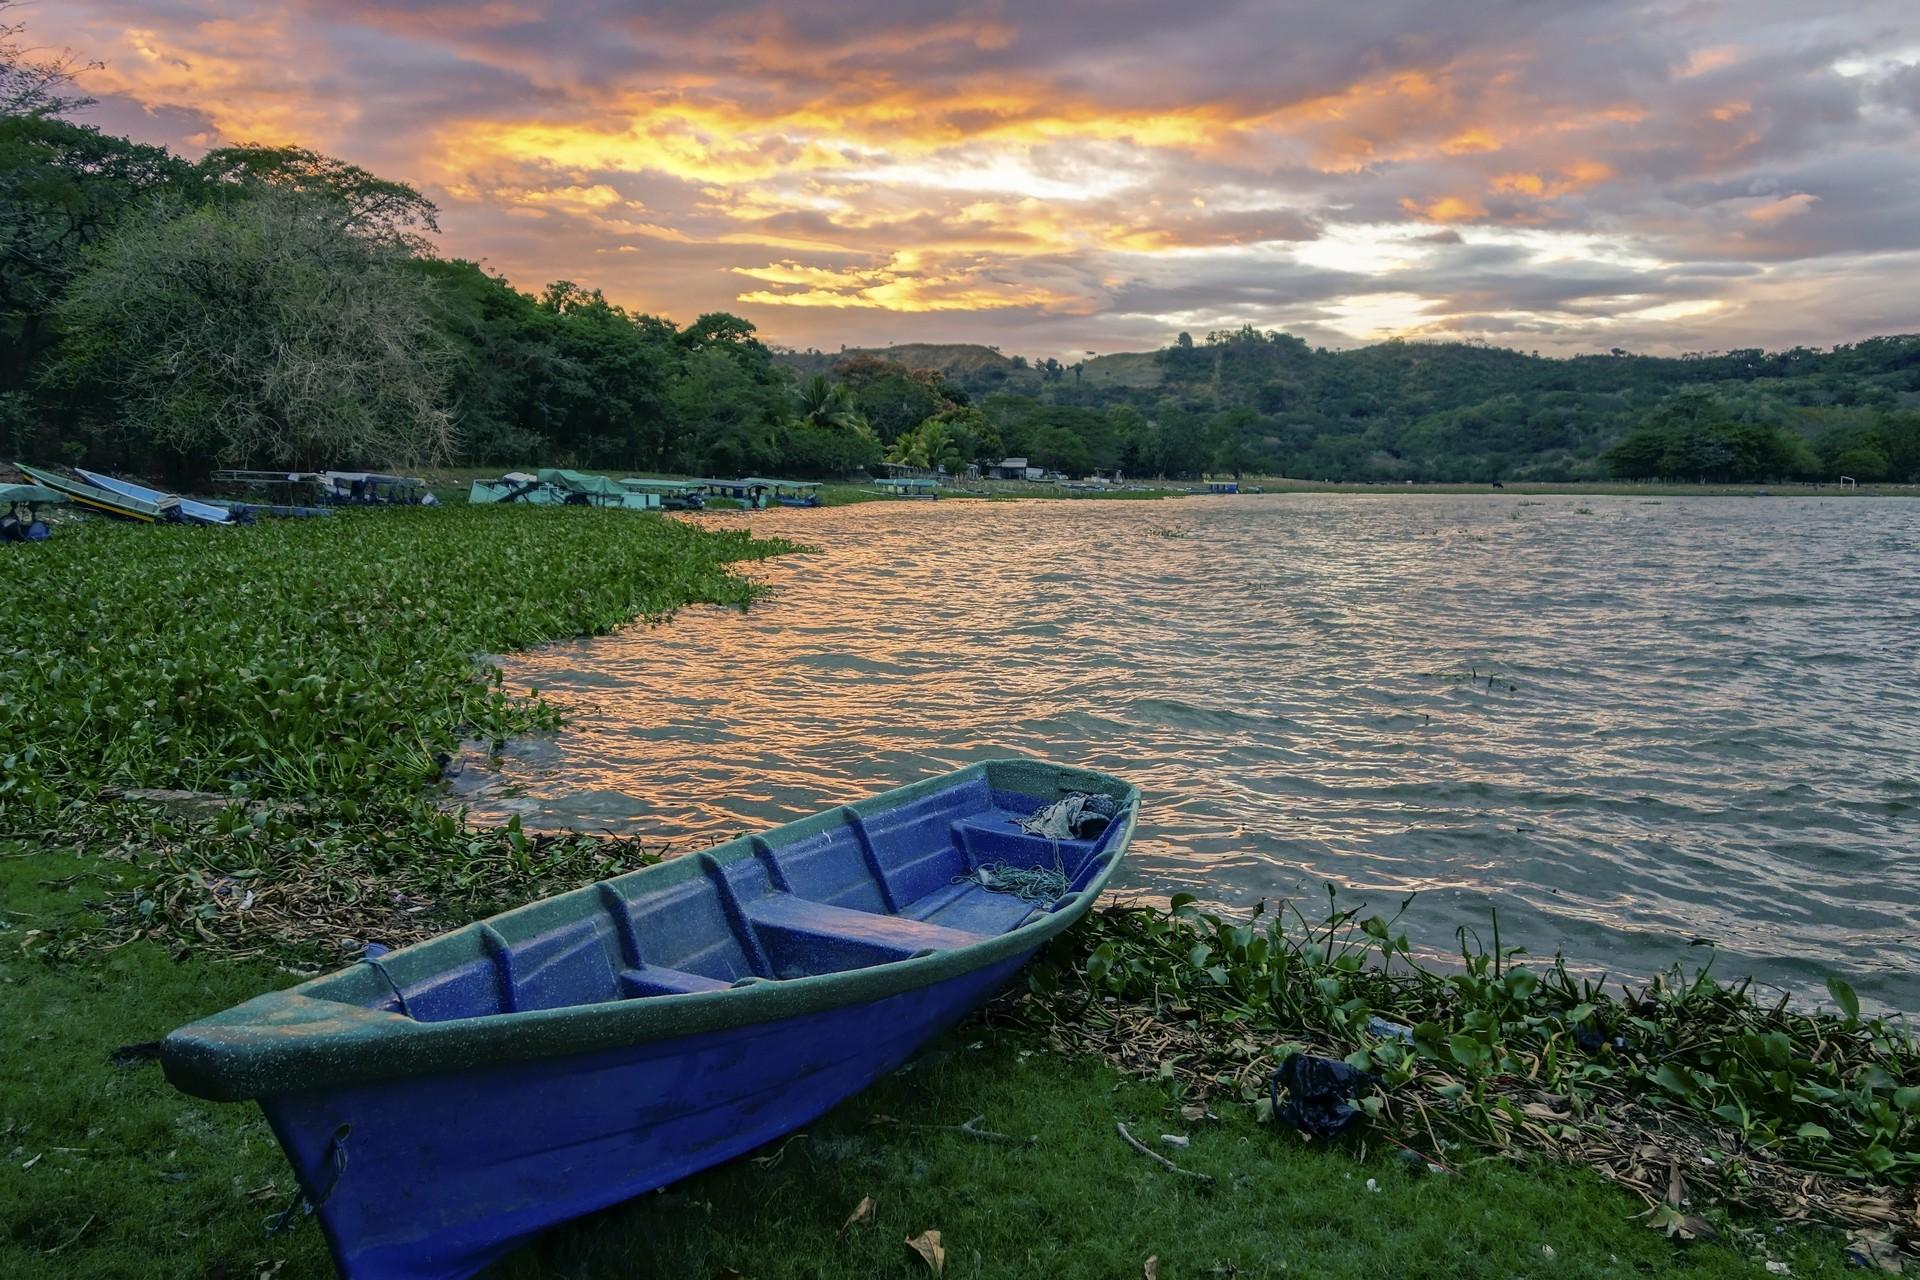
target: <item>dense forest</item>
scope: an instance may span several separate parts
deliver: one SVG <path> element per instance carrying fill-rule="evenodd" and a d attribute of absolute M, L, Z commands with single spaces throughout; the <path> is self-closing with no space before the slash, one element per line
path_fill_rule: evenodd
<path fill-rule="evenodd" d="M 223 147 L 193 160 L 76 122 L 69 63 L 27 55 L 17 26 L 0 25 L 0 444 L 7 456 L 130 467 L 186 480 L 218 465 L 562 465 L 666 472 L 846 476 L 887 460 L 952 470 L 1011 454 L 1072 475 L 1114 470 L 1135 477 L 1257 473 L 1342 481 L 1599 479 L 1920 481 L 1920 336 L 1880 338 L 1828 350 L 1736 351 L 1663 359 L 1623 351 L 1558 360 L 1478 344 L 1390 342 L 1345 352 L 1250 328 L 1187 336 L 1160 352 L 1103 356 L 1067 366 L 967 345 L 821 353 L 770 350 L 742 317 L 714 312 L 685 325 L 624 309 L 592 288 L 562 280 L 530 295 L 473 262 L 440 254 L 436 207 L 413 187 L 298 147 Z"/>
<path fill-rule="evenodd" d="M 1317 349 L 1288 334 L 1239 329 L 1189 337 L 1159 352 L 1100 356 L 1072 365 L 1008 357 L 984 346 L 899 346 L 882 351 L 781 353 L 781 359 L 804 374 L 867 367 L 881 359 L 937 369 L 977 405 L 991 437 L 1040 465 L 1067 471 L 1119 467 L 1131 474 L 1253 473 L 1348 481 L 1598 480 L 1617 477 L 1712 481 L 1817 480 L 1920 481 L 1920 336 L 1879 338 L 1830 350 L 1737 351 L 1669 358 L 1612 353 L 1557 360 L 1479 344 L 1393 341 L 1352 350 Z"/>

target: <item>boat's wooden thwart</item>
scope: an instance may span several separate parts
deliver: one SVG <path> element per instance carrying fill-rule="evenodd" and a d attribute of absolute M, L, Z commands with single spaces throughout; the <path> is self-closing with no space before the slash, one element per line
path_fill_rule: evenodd
<path fill-rule="evenodd" d="M 625 1200 L 747 1151 L 808 1121 L 900 1064 L 916 1047 L 990 996 L 1047 940 L 1084 915 L 1122 858 L 1137 815 L 1138 792 L 1108 774 L 1012 759 L 981 764 L 528 906 L 251 1002 L 173 1032 L 162 1046 L 167 1078 L 187 1092 L 222 1100 L 258 1099 L 289 1158 L 344 1276 L 421 1279 L 469 1276 L 545 1227 Z M 1028 835 L 1019 819 L 1077 792 L 1116 801 L 1112 822 L 1086 840 Z M 1060 870 L 1067 891 L 1042 905 L 985 888 L 969 875 L 987 865 Z"/>

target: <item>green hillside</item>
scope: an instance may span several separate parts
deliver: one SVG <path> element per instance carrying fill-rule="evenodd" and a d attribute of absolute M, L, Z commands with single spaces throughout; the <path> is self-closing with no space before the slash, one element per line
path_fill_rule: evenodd
<path fill-rule="evenodd" d="M 1884 337 L 1829 349 L 1745 350 L 1670 357 L 1613 352 L 1568 358 L 1544 357 L 1483 344 L 1392 341 L 1350 350 L 1318 349 L 1291 335 L 1246 329 L 1217 332 L 1155 352 L 1116 353 L 1068 365 L 1049 359 L 1028 363 L 980 345 L 903 345 L 877 350 L 779 357 L 794 367 L 846 380 L 889 444 L 938 398 L 967 409 L 942 411 L 944 428 L 962 453 L 1006 451 L 1070 473 L 1115 468 L 1133 475 L 1192 476 L 1207 472 L 1256 472 L 1316 480 L 1450 482 L 1505 480 L 1553 482 L 1635 478 L 1736 482 L 1798 479 L 1920 482 L 1920 335 Z M 933 370 L 940 383 L 907 413 L 897 411 L 912 370 Z"/>
<path fill-rule="evenodd" d="M 880 348 L 844 348 L 837 352 L 775 350 L 775 360 L 806 376 L 831 373 L 835 365 L 864 357 L 894 362 L 911 370 L 938 372 L 945 380 L 961 385 L 988 387 L 1039 386 L 1041 375 L 1022 358 L 1009 357 L 994 348 L 979 344 L 902 343 Z"/>

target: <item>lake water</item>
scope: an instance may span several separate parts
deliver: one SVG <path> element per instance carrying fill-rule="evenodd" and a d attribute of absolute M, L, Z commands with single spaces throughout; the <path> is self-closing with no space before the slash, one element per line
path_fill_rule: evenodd
<path fill-rule="evenodd" d="M 1436 950 L 1497 907 L 1503 939 L 1625 976 L 1705 959 L 1694 938 L 1719 944 L 1717 969 L 1814 995 L 1832 970 L 1880 1007 L 1920 1008 L 1920 501 L 1862 499 L 1255 495 L 1162 502 L 901 503 L 704 517 L 805 540 L 820 550 L 751 567 L 773 593 L 747 613 L 695 607 L 664 625 L 511 657 L 508 685 L 540 688 L 571 717 L 559 736 L 514 742 L 495 770 L 470 769 L 460 792 L 482 814 L 705 843 L 1000 753 L 1030 753 L 1083 763 L 1134 779 L 1146 795 L 1141 831 L 1118 886 L 1144 897 L 1185 890 L 1237 910 L 1265 897 L 1323 898 L 1323 881 L 1386 909 L 1416 889 L 1409 931 Z"/>

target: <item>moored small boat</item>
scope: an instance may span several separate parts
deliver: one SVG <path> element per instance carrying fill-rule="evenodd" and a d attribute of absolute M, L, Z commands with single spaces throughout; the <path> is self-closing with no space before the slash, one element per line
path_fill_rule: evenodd
<path fill-rule="evenodd" d="M 327 470 L 313 474 L 320 487 L 320 501 L 326 505 L 437 506 L 437 500 L 423 478 L 367 472 Z"/>
<path fill-rule="evenodd" d="M 750 509 L 763 509 L 771 504 L 770 482 L 754 478 L 726 479 L 708 478 L 697 481 L 708 497 L 730 500 Z"/>
<path fill-rule="evenodd" d="M 1110 775 L 1030 760 L 989 761 L 534 904 L 236 1007 L 176 1031 L 163 1042 L 162 1063 L 175 1086 L 207 1098 L 260 1101 L 345 1277 L 468 1277 L 544 1228 L 632 1197 L 738 1155 L 810 1120 L 902 1063 L 916 1047 L 996 992 L 1041 945 L 1085 914 L 1121 860 L 1137 817 L 1138 791 Z"/>
<path fill-rule="evenodd" d="M 182 518 L 195 523 L 208 524 L 236 523 L 228 507 L 192 500 L 76 466 L 75 472 L 81 479 L 97 488 L 158 505 L 169 499 L 174 501 Z"/>
<path fill-rule="evenodd" d="M 816 508 L 822 506 L 821 486 L 818 482 L 804 481 L 770 480 L 754 478 L 759 483 L 766 485 L 775 504 L 795 508 Z"/>
<path fill-rule="evenodd" d="M 58 492 L 74 505 L 90 511 L 140 523 L 154 523 L 179 519 L 178 500 L 168 497 L 160 501 L 150 501 L 117 493 L 47 470 L 16 463 L 14 467 L 36 484 Z"/>
<path fill-rule="evenodd" d="M 897 499 L 938 500 L 940 485 L 936 479 L 920 477 L 883 477 L 873 481 L 881 495 Z"/>
<path fill-rule="evenodd" d="M 558 468 L 542 468 L 535 474 L 510 471 L 496 480 L 476 480 L 470 485 L 469 504 L 520 503 L 530 505 L 563 505 L 609 507 L 637 510 L 659 509 L 663 503 L 659 494 L 616 482 L 605 476 Z"/>
<path fill-rule="evenodd" d="M 619 482 L 625 489 L 657 496 L 665 510 L 700 510 L 705 504 L 701 481 L 626 477 Z"/>

